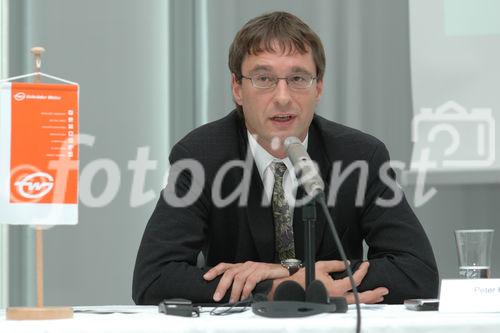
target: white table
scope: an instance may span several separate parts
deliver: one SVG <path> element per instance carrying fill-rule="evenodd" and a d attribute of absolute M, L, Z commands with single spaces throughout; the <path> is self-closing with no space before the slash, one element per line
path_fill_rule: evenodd
<path fill-rule="evenodd" d="M 186 332 L 190 333 L 201 332 L 298 332 L 302 333 L 333 332 L 355 332 L 356 312 L 351 305 L 348 312 L 344 314 L 322 314 L 305 318 L 281 319 L 275 319 L 265 318 L 254 315 L 250 309 L 242 313 L 225 316 L 211 316 L 207 313 L 202 313 L 199 318 L 188 318 L 166 315 L 158 313 L 157 307 L 109 306 L 105 307 L 75 307 L 74 309 L 97 311 L 121 311 L 126 313 L 97 314 L 93 313 L 75 313 L 74 318 L 65 320 L 31 321 L 6 321 L 4 310 L 0 310 L 0 333 L 17 332 L 27 333 L 32 332 L 62 333 L 81 332 L 108 332 L 112 333 L 133 332 Z M 399 305 L 362 305 L 362 331 L 371 333 L 382 332 L 423 332 L 427 333 L 438 332 L 447 332 L 500 333 L 500 313 L 462 314 L 447 314 L 436 312 L 420 312 L 410 311 Z"/>

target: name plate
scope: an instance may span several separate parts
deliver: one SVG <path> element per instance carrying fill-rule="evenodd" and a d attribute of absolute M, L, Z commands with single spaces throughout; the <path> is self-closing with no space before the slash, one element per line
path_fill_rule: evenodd
<path fill-rule="evenodd" d="M 500 279 L 443 279 L 441 284 L 439 312 L 466 312 L 470 313 L 487 312 L 500 312 Z"/>

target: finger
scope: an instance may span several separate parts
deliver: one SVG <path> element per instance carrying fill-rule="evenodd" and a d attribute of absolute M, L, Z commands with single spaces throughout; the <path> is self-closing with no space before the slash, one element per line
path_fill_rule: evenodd
<path fill-rule="evenodd" d="M 351 281 L 350 281 L 349 277 L 345 277 L 345 278 L 339 280 L 335 280 L 334 282 L 335 286 L 335 290 L 337 294 L 342 294 L 352 289 Z M 363 279 L 367 273 L 369 265 L 370 264 L 366 261 L 361 264 L 358 269 L 353 274 L 354 285 L 359 286 Z"/>
<path fill-rule="evenodd" d="M 384 300 L 384 296 L 388 294 L 389 290 L 384 287 L 380 287 L 375 289 L 362 292 L 358 294 L 360 303 L 369 304 L 379 303 L 383 301 Z M 353 293 L 349 293 L 345 295 L 345 296 L 348 303 L 351 304 L 355 303 L 355 301 Z"/>
<path fill-rule="evenodd" d="M 316 263 L 316 269 L 322 272 L 328 272 L 326 273 L 335 272 L 340 272 L 346 270 L 346 267 L 343 261 L 337 260 L 330 260 L 328 261 L 320 261 Z M 349 260 L 348 263 L 349 265 Z"/>
<path fill-rule="evenodd" d="M 359 294 L 360 303 L 368 304 L 372 304 L 377 303 L 381 301 L 383 301 L 384 297 L 388 292 L 389 291 L 385 288 L 376 288 L 376 289 L 363 292 Z"/>
<path fill-rule="evenodd" d="M 246 269 L 238 272 L 234 277 L 232 285 L 230 300 L 230 303 L 234 303 L 238 301 L 242 295 L 243 290 L 247 280 L 250 275 L 255 272 L 255 267 L 252 265 Z"/>
<path fill-rule="evenodd" d="M 217 265 L 208 270 L 203 276 L 204 279 L 207 280 L 211 280 L 217 276 L 225 272 L 227 265 L 225 263 L 221 263 Z"/>
<path fill-rule="evenodd" d="M 359 286 L 366 275 L 368 271 L 369 266 L 369 262 L 368 261 L 364 261 L 353 274 L 353 278 L 356 286 Z"/>
<path fill-rule="evenodd" d="M 229 269 L 225 272 L 220 280 L 216 289 L 213 296 L 214 301 L 218 302 L 222 299 L 233 282 L 234 276 L 236 273 L 236 268 L 232 269 Z"/>
<path fill-rule="evenodd" d="M 384 299 L 384 297 L 379 295 L 381 294 L 374 291 L 366 291 L 368 292 L 364 292 L 359 295 L 360 303 L 367 304 L 373 304 L 382 302 Z"/>
<path fill-rule="evenodd" d="M 241 296 L 241 300 L 247 299 L 251 294 L 254 289 L 259 282 L 265 280 L 266 278 L 264 272 L 261 270 L 255 270 L 252 274 L 248 276 L 245 282 L 245 284 L 243 288 Z"/>
<path fill-rule="evenodd" d="M 229 269 L 235 266 L 239 264 L 237 264 L 219 263 L 219 264 L 215 266 L 206 272 L 203 276 L 204 279 L 208 281 L 212 280 L 216 277 L 224 273 Z"/>
<path fill-rule="evenodd" d="M 273 280 L 288 277 L 289 275 L 288 271 L 279 264 L 253 263 L 252 266 L 253 270 L 250 274 L 246 276 L 246 280 L 242 290 L 240 299 L 243 300 L 248 298 L 258 283 L 264 280 L 273 279 Z"/>

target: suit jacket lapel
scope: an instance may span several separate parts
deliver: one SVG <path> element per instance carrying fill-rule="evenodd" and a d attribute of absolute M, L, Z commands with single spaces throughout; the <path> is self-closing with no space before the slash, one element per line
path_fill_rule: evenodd
<path fill-rule="evenodd" d="M 275 250 L 274 225 L 272 211 L 269 205 L 263 205 L 263 195 L 265 195 L 263 183 L 254 161 L 252 165 L 250 186 L 248 196 L 248 201 L 246 206 L 246 210 L 249 226 L 253 240 L 261 261 L 264 262 L 275 262 Z M 245 159 L 247 154 L 248 144 L 247 132 L 243 118 L 238 118 L 238 127 L 240 130 L 240 136 L 241 158 Z"/>
<path fill-rule="evenodd" d="M 250 228 L 255 245 L 261 261 L 266 262 L 275 262 L 275 244 L 273 215 L 271 207 L 263 205 L 262 201 L 265 194 L 262 182 L 257 168 L 254 163 L 248 201 L 247 210 L 248 219 Z"/>

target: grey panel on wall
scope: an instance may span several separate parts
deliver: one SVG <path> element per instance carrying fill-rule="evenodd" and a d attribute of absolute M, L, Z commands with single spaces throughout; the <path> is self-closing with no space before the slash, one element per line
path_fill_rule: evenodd
<path fill-rule="evenodd" d="M 11 58 L 23 61 L 12 64 L 11 75 L 33 71 L 29 46 L 43 45 L 47 50 L 43 56 L 42 71 L 80 83 L 80 132 L 94 137 L 94 145 L 80 145 L 80 174 L 99 159 L 116 166 L 121 176 L 118 191 L 112 200 L 103 207 L 90 207 L 81 201 L 78 226 L 55 227 L 44 232 L 45 238 L 45 301 L 46 305 L 65 304 L 131 304 L 131 282 L 136 253 L 147 220 L 153 209 L 162 185 L 168 152 L 168 101 L 167 82 L 168 4 L 164 1 L 109 1 L 45 0 L 41 1 L 15 1 L 19 7 L 11 13 L 20 20 L 11 20 L 20 30 L 11 29 L 20 38 L 12 40 Z M 139 147 L 149 147 L 149 159 L 157 161 L 157 169 L 147 172 L 143 192 L 152 191 L 153 199 L 134 208 L 130 201 L 134 173 L 128 167 L 129 161 L 135 160 Z M 31 288 L 29 264 L 13 259 L 11 263 L 11 281 L 16 281 L 11 287 L 11 304 L 32 303 L 33 298 L 26 294 L 26 288 Z M 29 228 L 11 228 L 11 258 L 29 258 Z M 80 193 L 85 185 L 95 197 L 99 197 L 110 183 L 106 173 L 101 170 L 95 174 L 90 185 L 81 183 Z"/>

